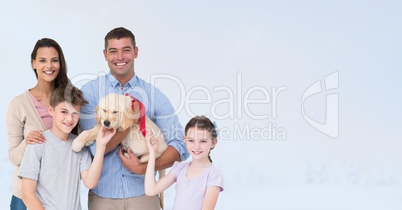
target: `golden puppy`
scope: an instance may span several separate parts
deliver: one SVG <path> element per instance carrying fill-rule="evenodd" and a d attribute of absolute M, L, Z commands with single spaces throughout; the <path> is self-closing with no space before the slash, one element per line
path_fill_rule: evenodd
<path fill-rule="evenodd" d="M 91 129 L 81 132 L 73 142 L 72 147 L 73 151 L 78 152 L 85 146 L 92 144 L 97 135 L 101 125 L 110 128 L 114 128 L 126 130 L 127 128 L 132 127 L 130 132 L 121 143 L 125 147 L 129 147 L 135 155 L 139 158 L 142 163 L 147 162 L 149 158 L 149 154 L 145 139 L 153 135 L 158 141 L 158 152 L 156 157 L 159 157 L 168 147 L 160 129 L 145 115 L 145 108 L 143 108 L 141 103 L 130 96 L 126 96 L 112 93 L 100 99 L 95 113 L 96 113 L 95 117 L 98 123 Z"/>

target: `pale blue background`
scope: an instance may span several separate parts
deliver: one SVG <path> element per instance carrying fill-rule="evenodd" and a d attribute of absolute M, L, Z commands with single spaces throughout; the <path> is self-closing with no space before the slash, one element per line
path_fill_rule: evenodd
<path fill-rule="evenodd" d="M 396 130 L 402 126 L 401 93 L 402 5 L 400 1 L 177 1 L 50 1 L 37 1 L 4 1 L 0 7 L 1 85 L 0 132 L 2 136 L 0 158 L 0 209 L 8 209 L 11 195 L 13 166 L 9 163 L 7 155 L 7 131 L 5 123 L 6 111 L 10 100 L 35 84 L 35 78 L 30 66 L 30 53 L 36 40 L 43 37 L 54 38 L 63 47 L 69 68 L 69 76 L 79 87 L 99 72 L 109 71 L 102 53 L 104 36 L 111 29 L 120 26 L 127 27 L 135 33 L 140 51 L 135 65 L 137 74 L 147 81 L 151 81 L 151 75 L 168 74 L 179 82 L 167 79 L 158 79 L 155 84 L 165 92 L 177 108 L 187 96 L 191 99 L 206 99 L 206 95 L 201 92 L 195 92 L 189 96 L 191 88 L 205 87 L 211 93 L 211 102 L 206 104 L 191 104 L 188 109 L 177 109 L 183 126 L 193 114 L 227 113 L 232 111 L 228 103 L 219 106 L 211 111 L 212 104 L 228 98 L 228 94 L 213 89 L 223 87 L 233 91 L 233 118 L 215 119 L 221 129 L 230 131 L 228 138 L 220 141 L 212 154 L 215 165 L 222 170 L 225 178 L 225 190 L 220 196 L 216 209 L 332 210 L 355 209 L 402 209 L 402 172 L 401 133 Z M 301 99 L 304 91 L 311 85 L 334 72 L 339 72 L 339 89 L 329 91 L 339 95 L 339 138 L 333 139 L 316 130 L 304 120 L 301 110 Z M 249 89 L 258 86 L 271 92 L 272 87 L 287 87 L 278 97 L 277 116 L 274 120 L 271 114 L 272 103 L 249 105 L 254 114 L 270 114 L 269 119 L 256 120 L 247 116 L 243 109 L 238 110 L 238 102 Z M 241 138 L 235 133 L 236 127 L 260 130 L 268 128 L 269 123 L 286 131 L 286 140 L 268 140 L 248 135 Z M 325 91 L 309 98 L 305 105 L 307 114 L 318 121 L 325 122 Z M 166 207 L 171 208 L 174 196 L 174 187 L 166 192 Z M 82 188 L 82 205 L 86 210 L 86 189 Z M 249 98 L 264 99 L 262 92 L 256 92 Z M 237 75 L 241 73 L 241 86 Z"/>

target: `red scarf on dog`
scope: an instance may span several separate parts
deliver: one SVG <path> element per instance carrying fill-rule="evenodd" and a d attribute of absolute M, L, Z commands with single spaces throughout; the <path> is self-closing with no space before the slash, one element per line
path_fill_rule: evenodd
<path fill-rule="evenodd" d="M 134 111 L 134 103 L 136 100 L 139 104 L 140 108 L 140 120 L 139 118 L 140 124 L 140 130 L 143 136 L 146 137 L 146 127 L 145 123 L 146 119 L 146 111 L 144 105 L 137 99 L 127 93 L 125 93 L 125 96 L 130 96 L 132 101 L 132 107 L 131 107 Z"/>

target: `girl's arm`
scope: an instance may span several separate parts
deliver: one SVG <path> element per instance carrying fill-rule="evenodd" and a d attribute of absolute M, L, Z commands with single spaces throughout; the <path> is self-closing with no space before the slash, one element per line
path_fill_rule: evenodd
<path fill-rule="evenodd" d="M 82 172 L 81 173 L 81 178 L 84 184 L 87 188 L 92 189 L 96 186 L 99 180 L 101 173 L 106 147 L 106 145 L 114 135 L 115 134 L 117 129 L 113 128 L 112 129 L 108 129 L 104 127 L 101 127 L 101 128 L 96 139 L 96 151 L 91 165 L 89 169 Z"/>
<path fill-rule="evenodd" d="M 148 196 L 152 196 L 160 193 L 165 190 L 173 184 L 175 180 L 174 175 L 170 172 L 165 176 L 161 178 L 158 182 L 155 182 L 155 156 L 158 146 L 158 141 L 154 138 L 152 134 L 151 133 L 152 136 L 146 139 L 149 152 L 149 158 L 146 170 L 145 177 L 145 194 Z"/>
<path fill-rule="evenodd" d="M 35 194 L 37 185 L 37 181 L 30 179 L 26 178 L 22 178 L 22 199 L 25 205 L 31 210 L 45 210 L 45 209 Z"/>
<path fill-rule="evenodd" d="M 203 204 L 202 210 L 212 210 L 214 209 L 217 202 L 220 191 L 220 187 L 216 186 L 212 186 L 207 188 Z"/>

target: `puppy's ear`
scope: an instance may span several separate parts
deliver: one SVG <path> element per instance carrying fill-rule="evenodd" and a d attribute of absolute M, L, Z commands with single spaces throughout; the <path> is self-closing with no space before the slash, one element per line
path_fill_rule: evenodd
<path fill-rule="evenodd" d="M 131 108 L 131 105 L 125 107 L 124 111 L 123 111 L 120 113 L 124 116 L 122 116 L 122 120 L 121 127 L 125 130 L 131 126 L 132 120 L 131 118 L 135 115 L 134 114 Z"/>
<path fill-rule="evenodd" d="M 100 117 L 99 106 L 96 106 L 95 113 L 95 118 L 97 122 L 97 124 L 100 124 Z"/>
<path fill-rule="evenodd" d="M 130 127 L 131 122 L 130 121 L 129 117 L 128 116 L 129 114 L 125 112 L 121 113 L 123 114 L 122 120 L 121 127 L 125 130 Z"/>
<path fill-rule="evenodd" d="M 141 115 L 140 110 L 140 105 L 138 101 L 137 100 L 132 103 L 131 118 L 132 123 L 137 124 L 139 123 Z"/>

